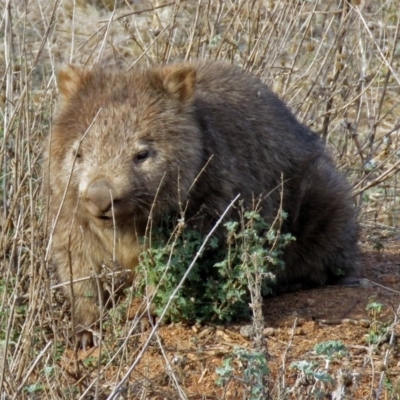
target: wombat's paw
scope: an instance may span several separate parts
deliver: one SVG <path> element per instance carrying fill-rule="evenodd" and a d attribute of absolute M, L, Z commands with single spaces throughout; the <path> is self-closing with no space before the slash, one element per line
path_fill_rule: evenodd
<path fill-rule="evenodd" d="M 99 337 L 98 333 L 95 328 L 98 326 L 99 318 L 99 311 L 95 303 L 88 299 L 84 298 L 78 298 L 75 304 L 75 329 L 77 341 L 78 346 L 85 350 L 90 347 L 97 346 L 99 341 Z"/>
<path fill-rule="evenodd" d="M 153 323 L 154 322 L 150 320 L 148 316 L 145 316 L 141 318 L 140 323 L 140 332 L 143 333 L 150 329 Z M 152 317 L 154 317 L 153 315 Z"/>
<path fill-rule="evenodd" d="M 149 305 L 141 299 L 137 298 L 132 301 L 130 307 L 128 311 L 128 319 L 133 320 L 131 319 L 139 318 L 140 322 L 139 323 L 139 328 L 141 333 L 142 333 L 150 329 L 153 324 L 154 320 L 156 316 L 154 304 Z"/>
<path fill-rule="evenodd" d="M 97 347 L 99 344 L 99 334 L 95 330 L 91 330 L 83 329 L 81 330 L 76 332 L 76 344 L 78 348 L 82 348 L 85 351 L 89 349 L 91 347 Z"/>

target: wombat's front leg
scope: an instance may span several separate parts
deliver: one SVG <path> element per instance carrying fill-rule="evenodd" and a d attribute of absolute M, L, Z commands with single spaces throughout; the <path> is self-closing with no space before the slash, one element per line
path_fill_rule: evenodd
<path fill-rule="evenodd" d="M 72 243 L 69 240 L 69 248 L 66 246 L 57 246 L 53 247 L 53 259 L 55 263 L 60 283 L 64 284 L 63 291 L 71 306 L 71 313 L 74 321 L 75 331 L 77 336 L 80 341 L 83 348 L 91 345 L 93 341 L 93 336 L 91 331 L 95 326 L 99 319 L 100 313 L 100 307 L 103 297 L 103 290 L 101 284 L 97 281 L 95 275 L 99 274 L 99 268 L 94 259 L 88 252 L 84 242 Z"/>

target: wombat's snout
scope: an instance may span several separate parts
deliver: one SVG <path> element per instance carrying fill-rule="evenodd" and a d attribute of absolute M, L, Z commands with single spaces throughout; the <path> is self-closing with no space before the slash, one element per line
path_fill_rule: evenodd
<path fill-rule="evenodd" d="M 115 216 L 118 211 L 118 203 L 120 203 L 120 199 L 119 199 L 115 189 L 109 181 L 105 180 L 99 180 L 91 183 L 87 189 L 84 195 L 84 199 L 85 205 L 90 214 L 98 218 L 103 219 L 111 219 L 113 216 L 113 211 Z"/>

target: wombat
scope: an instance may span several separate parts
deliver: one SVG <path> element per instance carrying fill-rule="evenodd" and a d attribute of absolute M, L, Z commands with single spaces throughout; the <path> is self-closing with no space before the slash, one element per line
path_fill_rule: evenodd
<path fill-rule="evenodd" d="M 97 67 L 91 69 L 68 65 L 58 73 L 59 103 L 46 153 L 48 192 L 50 196 L 50 222 L 52 230 L 52 259 L 68 300 L 72 298 L 70 281 L 73 281 L 74 312 L 78 334 L 98 322 L 103 290 L 94 277 L 111 259 L 119 269 L 133 271 L 125 278 L 128 283 L 132 281 L 141 249 L 138 238 L 144 235 L 149 221 L 154 227 L 167 215 L 178 215 L 184 209 L 186 221 L 203 221 L 193 225 L 202 230 L 210 229 L 238 193 L 249 210 L 254 199 L 261 198 L 261 214 L 266 220 L 273 221 L 281 205 L 288 215 L 281 230 L 290 233 L 297 239 L 287 247 L 284 255 L 285 269 L 277 278 L 282 284 L 305 281 L 323 285 L 340 271 L 346 273 L 355 266 L 357 253 L 357 229 L 349 184 L 335 167 L 321 139 L 297 120 L 280 99 L 259 79 L 234 66 L 220 62 L 198 61 L 127 71 L 108 70 Z M 238 218 L 238 211 L 233 210 L 228 218 Z"/>

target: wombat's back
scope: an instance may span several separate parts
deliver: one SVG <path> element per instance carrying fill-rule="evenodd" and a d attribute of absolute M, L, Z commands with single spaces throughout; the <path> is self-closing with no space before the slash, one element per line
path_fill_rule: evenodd
<path fill-rule="evenodd" d="M 288 218 L 281 229 L 294 235 L 297 240 L 288 246 L 285 254 L 286 268 L 278 278 L 283 282 L 304 281 L 312 283 L 324 283 L 331 277 L 348 272 L 354 268 L 358 253 L 357 242 L 358 232 L 350 188 L 344 176 L 337 171 L 324 145 L 319 137 L 297 121 L 281 100 L 258 79 L 237 68 L 221 63 L 199 63 L 197 69 L 195 104 L 197 118 L 201 127 L 207 155 L 212 158 L 193 197 L 221 212 L 228 200 L 240 193 L 249 209 L 252 205 L 252 200 L 261 194 L 265 196 L 261 206 L 261 212 L 270 222 L 276 216 L 283 196 L 282 209 L 288 213 Z"/>

